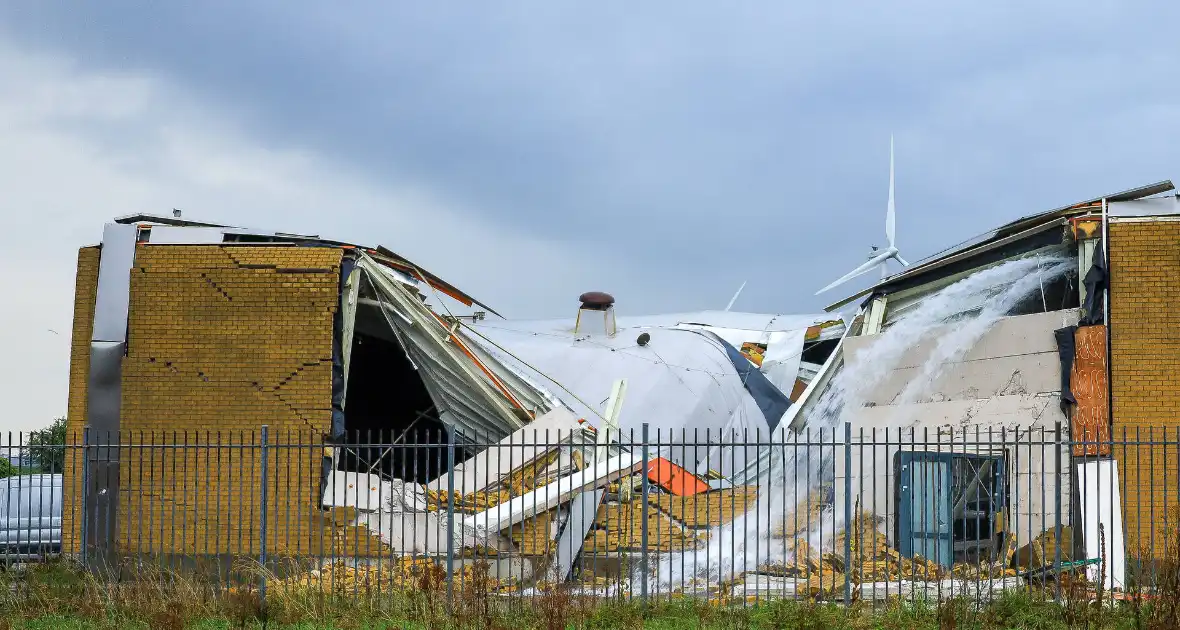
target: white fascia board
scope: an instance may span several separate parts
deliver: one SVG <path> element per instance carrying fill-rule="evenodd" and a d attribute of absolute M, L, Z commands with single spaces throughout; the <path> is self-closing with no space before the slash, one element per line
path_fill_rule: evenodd
<path fill-rule="evenodd" d="M 464 526 L 481 528 L 490 531 L 500 531 L 537 514 L 545 512 L 568 501 L 581 492 L 603 487 L 614 481 L 637 472 L 643 466 L 641 457 L 631 454 L 623 454 L 600 463 L 593 467 L 565 477 L 483 512 L 464 518 Z"/>

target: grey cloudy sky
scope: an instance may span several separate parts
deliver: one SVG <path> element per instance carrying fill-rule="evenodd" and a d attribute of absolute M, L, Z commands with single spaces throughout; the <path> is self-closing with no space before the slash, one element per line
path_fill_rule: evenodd
<path fill-rule="evenodd" d="M 75 248 L 98 240 L 103 222 L 116 215 L 181 208 L 197 218 L 383 244 L 414 258 L 513 317 L 568 316 L 582 290 L 613 291 L 626 314 L 722 307 L 740 282 L 749 280 L 740 311 L 812 312 L 828 302 L 811 294 L 864 259 L 869 245 L 882 243 L 889 134 L 897 136 L 898 244 L 911 261 L 1020 215 L 1178 175 L 1180 94 L 1174 79 L 1180 50 L 1172 31 L 1180 6 L 1164 2 L 949 3 L 917 1 L 831 3 L 507 2 L 472 5 L 396 2 L 18 2 L 0 2 L 0 206 L 12 233 L 0 256 L 0 289 L 8 302 L 0 339 L 14 356 L 0 367 L 0 393 L 9 404 L 0 429 L 36 426 L 64 411 Z"/>

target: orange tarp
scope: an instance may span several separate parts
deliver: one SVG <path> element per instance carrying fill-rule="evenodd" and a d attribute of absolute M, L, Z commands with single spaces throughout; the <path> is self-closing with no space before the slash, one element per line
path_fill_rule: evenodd
<path fill-rule="evenodd" d="M 1077 401 L 1071 421 L 1071 433 L 1074 443 L 1073 456 L 1110 455 L 1110 431 L 1108 407 L 1106 332 L 1104 325 L 1078 327 L 1075 334 L 1075 356 L 1070 381 L 1070 387 Z"/>

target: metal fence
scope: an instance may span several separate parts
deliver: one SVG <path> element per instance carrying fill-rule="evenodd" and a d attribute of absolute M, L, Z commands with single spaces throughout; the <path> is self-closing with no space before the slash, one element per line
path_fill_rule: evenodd
<path fill-rule="evenodd" d="M 447 432 L 353 433 L 334 439 L 311 431 L 81 431 L 61 445 L 30 444 L 24 435 L 0 436 L 0 453 L 13 461 L 17 475 L 0 482 L 0 551 L 7 562 L 28 562 L 59 553 L 110 579 L 149 575 L 195 579 L 220 589 L 309 589 L 350 596 L 435 587 L 451 596 L 477 588 L 489 595 L 524 596 L 555 587 L 589 595 L 649 599 L 694 596 L 727 603 L 784 597 L 838 601 L 968 596 L 986 599 L 1005 589 L 1059 587 L 1062 575 L 1084 576 L 1092 589 L 1149 589 L 1167 558 L 1180 558 L 1175 510 L 1180 504 L 1180 432 L 1121 431 L 1105 442 L 1075 442 L 1060 425 L 1047 428 L 864 428 L 844 427 L 788 434 L 640 431 L 598 435 L 591 431 L 517 433 L 508 439 L 460 439 Z"/>

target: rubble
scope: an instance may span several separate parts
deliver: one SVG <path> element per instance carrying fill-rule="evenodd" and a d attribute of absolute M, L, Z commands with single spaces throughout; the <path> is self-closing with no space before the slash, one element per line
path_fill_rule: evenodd
<path fill-rule="evenodd" d="M 456 513 L 474 514 L 494 507 L 511 499 L 513 494 L 506 490 L 491 492 L 481 490 L 464 494 L 456 492 L 453 507 Z M 427 502 L 424 511 L 429 512 L 446 512 L 448 508 L 448 491 L 426 490 Z"/>
<path fill-rule="evenodd" d="M 917 593 L 924 597 L 932 593 L 960 591 L 966 588 L 994 592 L 1021 586 L 1018 571 L 1009 564 L 1010 551 L 993 563 L 957 563 L 948 569 L 919 556 L 904 558 L 877 529 L 878 517 L 863 513 L 853 520 L 852 527 L 837 534 L 832 547 L 835 551 L 823 552 L 812 548 L 803 537 L 795 538 L 788 544 L 792 557 L 785 563 L 764 563 L 755 571 L 740 575 L 724 586 L 724 598 L 728 600 L 749 596 L 792 595 L 814 599 L 842 599 L 846 582 L 851 588 L 853 598 L 876 599 L 888 595 Z M 845 567 L 844 548 L 849 530 L 850 565 Z"/>
<path fill-rule="evenodd" d="M 292 596 L 311 593 L 329 593 L 345 595 L 356 593 L 393 593 L 445 589 L 445 567 L 436 558 L 405 556 L 395 560 L 363 564 L 341 561 L 327 563 L 320 568 L 304 572 L 286 578 L 267 581 L 270 592 Z M 518 588 L 518 581 L 514 579 L 500 579 L 489 577 L 487 567 L 475 562 L 456 567 L 454 582 L 459 586 L 481 582 L 492 592 L 510 592 Z"/>

